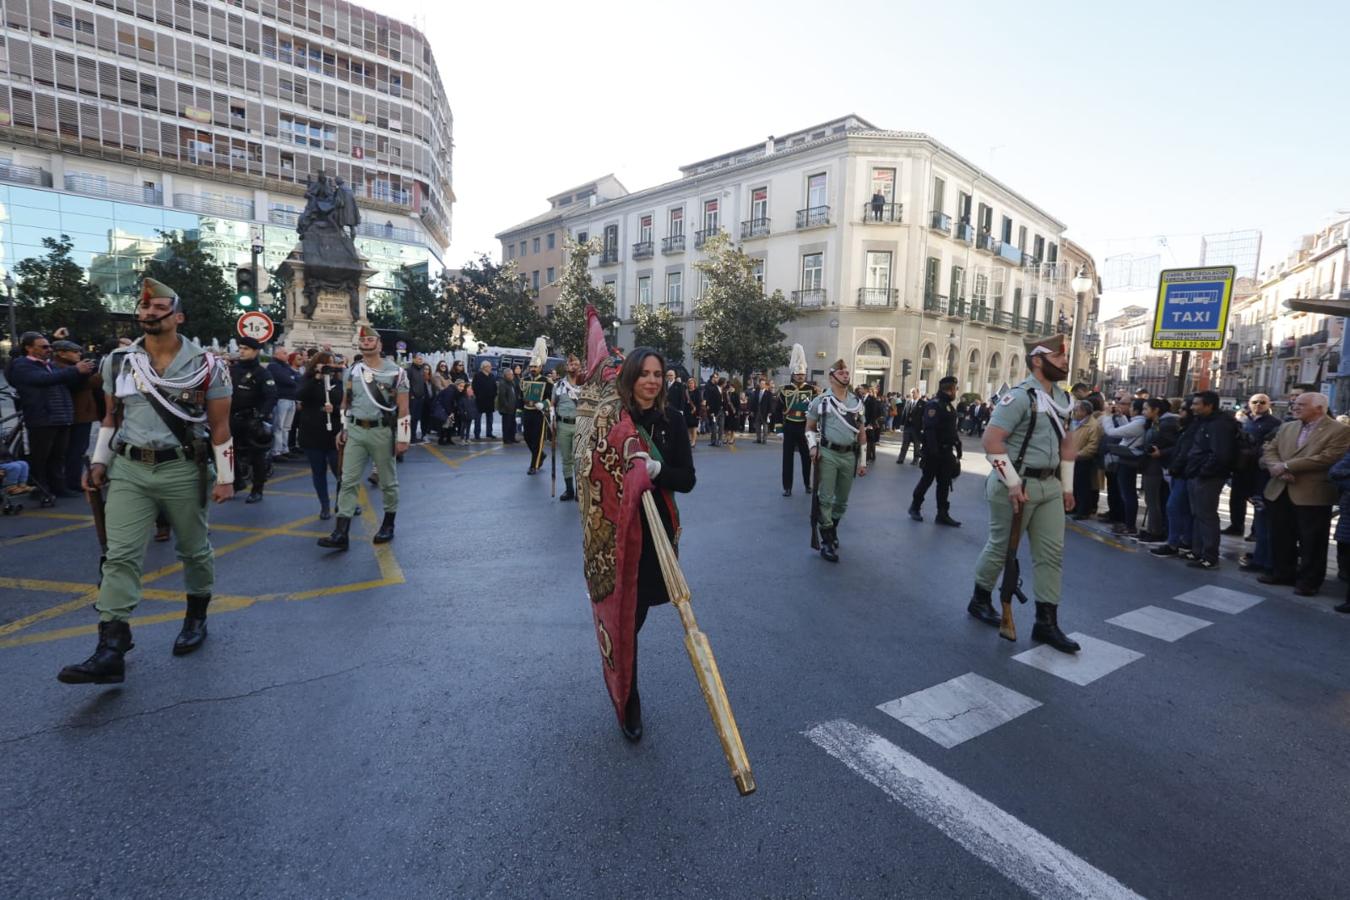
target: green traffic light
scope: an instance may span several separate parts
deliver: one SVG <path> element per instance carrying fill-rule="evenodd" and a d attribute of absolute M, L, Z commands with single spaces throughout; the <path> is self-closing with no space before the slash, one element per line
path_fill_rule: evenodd
<path fill-rule="evenodd" d="M 246 294 L 238 296 L 237 301 L 241 307 L 251 307 L 253 304 L 253 298 Z"/>

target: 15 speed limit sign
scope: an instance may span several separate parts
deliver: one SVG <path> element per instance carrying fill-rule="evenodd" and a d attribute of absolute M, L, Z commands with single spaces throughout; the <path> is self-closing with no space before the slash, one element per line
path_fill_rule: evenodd
<path fill-rule="evenodd" d="M 240 336 L 252 338 L 264 344 L 271 339 L 275 331 L 274 323 L 268 315 L 259 311 L 251 311 L 241 315 L 237 322 L 237 331 Z"/>

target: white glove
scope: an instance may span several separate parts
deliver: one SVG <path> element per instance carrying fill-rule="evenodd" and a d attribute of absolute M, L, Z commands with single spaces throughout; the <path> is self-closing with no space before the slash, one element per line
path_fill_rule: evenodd
<path fill-rule="evenodd" d="M 545 407 L 542 402 L 536 402 L 534 408 L 538 411 L 543 411 Z"/>
<path fill-rule="evenodd" d="M 663 465 L 658 461 L 651 458 L 649 454 L 645 452 L 638 452 L 631 455 L 634 459 L 639 458 L 644 459 L 650 481 L 655 481 L 659 475 Z"/>

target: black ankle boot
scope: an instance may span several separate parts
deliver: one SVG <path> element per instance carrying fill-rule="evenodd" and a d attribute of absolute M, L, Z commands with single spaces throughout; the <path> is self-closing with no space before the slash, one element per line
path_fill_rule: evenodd
<path fill-rule="evenodd" d="M 317 546 L 345 551 L 349 548 L 349 533 L 351 518 L 339 515 L 335 520 L 334 530 L 328 537 L 318 539 Z"/>
<path fill-rule="evenodd" d="M 187 595 L 187 609 L 182 627 L 174 641 L 172 651 L 173 655 L 184 655 L 197 649 L 204 641 L 207 636 L 206 617 L 211 595 Z"/>
<path fill-rule="evenodd" d="M 396 512 L 385 512 L 381 526 L 371 541 L 376 544 L 386 543 L 390 541 L 394 538 L 394 529 Z"/>
<path fill-rule="evenodd" d="M 939 511 L 935 519 L 936 524 L 952 527 L 961 527 L 961 523 L 950 516 L 949 512 L 945 509 Z"/>
<path fill-rule="evenodd" d="M 559 498 L 560 502 L 574 501 L 576 497 L 573 478 L 565 478 L 565 492 Z"/>
<path fill-rule="evenodd" d="M 58 680 L 67 684 L 103 684 L 122 683 L 124 679 L 124 654 L 134 647 L 129 624 L 123 621 L 100 622 L 98 629 L 99 639 L 94 654 L 82 663 L 64 667 L 58 675 Z"/>
<path fill-rule="evenodd" d="M 839 558 L 837 551 L 837 545 L 835 537 L 835 528 L 820 528 L 820 555 L 826 560 L 832 562 L 838 562 Z"/>
<path fill-rule="evenodd" d="M 920 507 L 912 503 L 907 512 L 910 519 L 917 522 L 922 522 L 923 519 Z"/>
<path fill-rule="evenodd" d="M 1079 644 L 1066 636 L 1061 630 L 1058 624 L 1057 617 L 1058 605 L 1036 601 L 1036 619 L 1032 634 L 1032 639 L 1049 645 L 1055 649 L 1067 653 L 1077 653 L 1081 648 Z"/>
<path fill-rule="evenodd" d="M 991 591 L 983 588 L 976 584 L 967 608 L 969 614 L 983 622 L 998 627 L 1002 618 L 993 606 Z"/>

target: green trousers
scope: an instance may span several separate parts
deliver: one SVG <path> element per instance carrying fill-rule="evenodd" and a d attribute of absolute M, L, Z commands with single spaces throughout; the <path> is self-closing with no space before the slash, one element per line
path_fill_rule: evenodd
<path fill-rule="evenodd" d="M 844 515 L 857 470 L 857 458 L 853 452 L 839 452 L 823 446 L 819 448 L 819 483 L 817 487 L 820 507 L 820 520 L 818 524 L 822 528 L 832 527 Z"/>
<path fill-rule="evenodd" d="M 574 471 L 573 446 L 576 427 L 574 422 L 570 424 L 559 419 L 556 424 L 557 430 L 557 452 L 561 456 L 563 468 L 563 474 L 565 478 L 572 478 Z"/>
<path fill-rule="evenodd" d="M 1028 502 L 1023 508 L 1021 525 L 1030 546 L 1034 580 L 1034 600 L 1054 604 L 1060 603 L 1065 522 L 1063 487 L 1057 478 L 1031 478 L 1024 481 Z M 978 559 L 975 578 L 977 585 L 991 591 L 995 590 L 1004 565 L 1012 521 L 1012 509 L 1006 485 L 992 472 L 987 478 L 985 491 L 990 507 L 988 539 Z"/>
<path fill-rule="evenodd" d="M 206 509 L 202 502 L 199 468 L 195 462 L 179 459 L 149 466 L 117 455 L 111 462 L 108 473 L 109 485 L 105 508 L 108 549 L 96 606 L 102 621 L 126 621 L 141 601 L 143 564 L 148 540 L 158 514 L 162 512 L 170 524 L 178 557 L 183 567 L 187 595 L 211 595 L 214 581 L 214 558 L 208 535 Z"/>
<path fill-rule="evenodd" d="M 354 515 L 360 485 L 368 463 L 373 461 L 378 469 L 379 484 L 383 497 L 383 512 L 396 513 L 398 505 L 398 474 L 393 452 L 392 431 L 387 425 L 368 429 L 351 423 L 346 432 L 347 436 L 343 457 L 342 475 L 337 507 L 337 515 L 350 518 Z"/>

